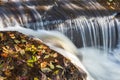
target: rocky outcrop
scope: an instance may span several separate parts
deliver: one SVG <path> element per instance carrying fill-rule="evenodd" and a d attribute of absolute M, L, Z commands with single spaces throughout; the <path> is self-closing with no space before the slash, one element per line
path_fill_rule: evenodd
<path fill-rule="evenodd" d="M 0 32 L 0 80 L 81 80 L 85 79 L 87 75 L 86 74 L 83 70 L 81 70 L 68 59 L 62 55 L 55 51 L 51 49 L 46 45 L 39 40 L 34 39 L 27 36 L 18 32 L 12 31 L 3 31 L 5 32 Z"/>

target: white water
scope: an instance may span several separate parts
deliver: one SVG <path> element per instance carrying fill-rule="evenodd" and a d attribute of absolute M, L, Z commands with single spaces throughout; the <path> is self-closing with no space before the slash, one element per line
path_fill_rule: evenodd
<path fill-rule="evenodd" d="M 120 80 L 120 68 L 119 70 L 120 66 L 120 61 L 118 57 L 118 54 L 120 55 L 119 53 L 109 54 L 109 53 L 103 50 L 95 48 L 90 47 L 90 48 L 85 47 L 87 48 L 82 48 L 78 50 L 80 55 L 81 55 L 82 52 L 82 56 L 83 58 L 82 61 L 82 65 L 84 65 L 84 66 L 88 72 L 86 73 L 90 73 L 88 75 L 88 79 L 93 80 Z M 48 42 L 56 44 L 57 45 L 65 44 L 62 46 L 66 45 L 64 46 L 68 45 L 67 47 L 72 50 L 74 51 L 70 53 L 77 55 L 74 53 L 75 47 L 72 45 L 66 44 L 68 43 L 72 43 L 70 42 L 69 41 L 69 40 L 59 35 L 54 35 L 54 32 L 52 33 L 53 35 L 54 36 L 50 35 L 50 39 L 48 36 L 47 38 L 48 34 L 44 34 L 43 42 L 44 40 L 45 42 L 48 38 L 49 40 Z M 77 62 L 74 58 L 70 57 L 70 54 L 66 54 L 65 52 L 65 54 L 62 52 L 65 56 L 70 58 L 73 62 L 76 62 L 76 64 L 81 66 L 81 64 Z M 57 48 L 54 47 L 53 49 L 57 50 L 58 52 Z M 61 43 L 59 43 L 59 41 L 64 41 Z M 57 42 L 55 43 L 54 43 L 54 39 Z M 68 50 L 64 48 L 66 51 Z M 80 56 L 79 58 L 81 58 Z"/>
<path fill-rule="evenodd" d="M 84 66 L 86 70 L 85 70 L 88 74 L 88 80 L 120 80 L 120 68 L 119 70 L 120 64 L 120 59 L 118 58 L 118 54 L 120 55 L 119 53 L 110 54 L 107 52 L 101 49 L 93 48 L 91 47 L 87 48 L 88 47 L 84 48 L 78 49 L 79 53 L 77 53 L 81 55 L 82 53 L 82 58 L 83 57 L 81 62 L 83 66 Z M 63 46 L 66 45 L 64 46 L 68 45 L 67 47 L 72 50 L 73 50 L 73 52 L 67 54 L 63 52 L 60 51 L 61 54 L 62 52 L 64 56 L 69 57 L 70 60 L 74 62 L 73 63 L 75 62 L 77 65 L 81 66 L 83 70 L 84 70 L 80 63 L 76 62 L 78 61 L 76 60 L 72 57 L 71 58 L 71 53 L 76 55 L 74 52 L 75 48 L 77 48 L 73 46 L 75 45 L 70 45 L 66 43 L 72 43 L 72 42 L 60 35 L 56 35 L 55 33 L 55 36 L 53 31 L 52 33 L 53 35 L 49 35 L 49 36 L 48 38 L 48 34 L 44 33 L 46 34 L 42 33 L 44 34 L 44 38 L 41 37 L 41 40 L 42 38 L 44 42 L 45 41 L 49 39 L 50 40 L 46 43 L 50 43 L 49 42 L 54 44 L 54 45 L 51 45 L 56 47 L 51 48 L 58 51 L 60 50 L 56 48 L 58 47 L 56 46 L 55 45 L 55 44 L 57 45 L 61 45 L 62 43 Z M 61 43 L 59 43 L 59 41 L 64 41 Z M 64 48 L 65 50 L 66 51 L 70 51 L 68 50 Z M 54 43 L 54 39 L 56 42 L 57 43 Z M 80 58 L 81 58 L 81 57 L 77 56 Z"/>
<path fill-rule="evenodd" d="M 90 47 L 88 48 L 83 48 L 77 49 L 71 41 L 66 37 L 62 34 L 58 32 L 54 31 L 52 31 L 38 30 L 37 32 L 30 29 L 26 29 L 18 26 L 16 28 L 12 27 L 7 27 L 9 28 L 0 29 L 3 31 L 7 30 L 8 31 L 18 31 L 23 33 L 29 35 L 39 38 L 45 43 L 49 45 L 50 47 L 51 48 L 57 51 L 63 55 L 67 57 L 75 64 L 84 70 L 87 74 L 88 75 L 87 80 L 120 80 L 120 68 L 119 70 L 120 64 L 120 60 L 118 56 L 119 55 L 120 55 L 118 51 L 120 50 L 118 49 L 116 50 L 116 54 L 112 55 L 114 54 L 109 54 L 103 50 L 95 48 Z M 82 56 L 82 61 L 80 61 L 81 56 L 81 54 Z M 76 56 L 76 54 L 79 55 L 80 55 L 80 56 Z M 80 58 L 77 58 L 78 57 Z"/>
<path fill-rule="evenodd" d="M 28 35 L 33 36 L 39 38 L 45 43 L 50 46 L 51 46 L 51 48 L 59 52 L 63 55 L 69 58 L 75 64 L 85 70 L 88 75 L 88 76 L 87 80 L 120 80 L 120 76 L 119 78 L 120 72 L 120 46 L 120 37 L 119 33 L 116 32 L 115 28 L 117 28 L 118 32 L 120 31 L 120 23 L 118 20 L 114 19 L 113 20 L 114 15 L 108 16 L 103 16 L 104 13 L 101 14 L 99 11 L 93 12 L 92 12 L 89 10 L 95 9 L 99 9 L 97 10 L 104 9 L 102 6 L 97 3 L 91 1 L 96 1 L 94 0 L 89 0 L 89 3 L 86 3 L 87 0 L 83 0 L 84 4 L 82 4 L 85 9 L 85 10 L 89 12 L 82 12 L 82 11 L 78 14 L 83 15 L 89 15 L 89 13 L 94 13 L 90 16 L 94 15 L 98 17 L 93 17 L 79 16 L 75 19 L 69 19 L 67 20 L 63 23 L 55 25 L 55 30 L 59 31 L 65 34 L 66 35 L 70 34 L 70 37 L 68 37 L 72 40 L 78 39 L 78 36 L 82 39 L 82 42 L 81 43 L 77 43 L 79 46 L 82 43 L 84 48 L 78 49 L 76 47 L 68 38 L 58 32 L 41 30 L 36 30 L 36 31 L 29 29 L 24 28 L 20 26 L 19 25 L 19 24 L 24 25 L 26 25 L 27 28 L 30 28 L 31 24 L 29 26 L 28 22 L 29 22 L 28 16 L 26 16 L 24 11 L 19 11 L 20 13 L 20 15 L 18 15 L 18 20 L 19 18 L 20 23 L 18 24 L 15 17 L 14 16 L 12 17 L 3 12 L 1 17 L 0 20 L 0 31 L 6 31 L 4 30 L 11 31 L 18 31 Z M 42 15 L 35 9 L 35 6 L 24 5 L 24 7 L 22 3 L 21 3 L 18 4 L 17 2 L 16 7 L 21 8 L 25 8 L 25 7 L 30 10 L 32 15 L 34 15 L 35 16 L 31 18 L 34 18 L 36 20 L 35 25 L 32 25 L 32 28 L 40 27 L 40 29 L 45 29 L 45 26 L 43 25 L 42 18 L 41 19 Z M 77 9 L 84 10 L 84 8 L 81 7 L 73 4 L 69 4 L 69 0 L 64 6 L 65 7 L 71 8 L 72 10 Z M 118 35 L 118 44 L 116 49 L 114 49 L 113 47 L 116 43 L 117 37 L 116 35 Z M 51 7 L 47 9 L 50 9 L 46 11 L 45 10 L 45 14 L 54 6 L 56 5 L 56 2 L 54 5 L 50 5 Z M 78 32 L 79 34 L 77 37 L 73 37 L 76 35 L 73 30 L 74 28 L 75 32 Z M 112 52 L 106 52 L 108 51 L 108 47 Z M 47 24 L 50 22 L 48 20 L 47 23 L 44 22 L 44 24 Z M 90 46 L 93 46 L 88 48 L 88 42 Z M 101 47 L 104 49 L 99 49 L 99 47 Z M 6 18 L 4 19 L 4 21 L 2 17 Z M 63 15 L 66 15 L 64 12 Z M 17 0 L 18 2 L 21 0 Z M 15 0 L 11 0 L 14 1 L 15 3 Z M 55 6 L 57 7 L 59 5 Z M 79 59 L 77 58 L 78 56 L 79 58 Z M 112 53 L 114 54 L 109 54 Z M 83 61 L 78 61 L 81 60 Z"/>
<path fill-rule="evenodd" d="M 92 17 L 89 19 L 88 19 L 85 17 L 79 17 L 75 19 L 71 20 L 68 20 L 61 24 L 56 26 L 57 27 L 56 29 L 67 35 L 67 33 L 71 33 L 69 35 L 71 36 L 69 37 L 73 42 L 74 38 L 80 38 L 82 39 L 81 43 L 83 43 L 83 46 L 86 47 L 91 46 L 98 47 L 100 48 L 101 46 L 105 49 L 111 50 L 114 46 L 115 47 L 117 39 L 117 35 L 119 35 L 116 30 L 118 30 L 119 33 L 119 29 L 118 28 L 119 26 L 116 19 L 113 19 L 114 16 L 112 14 L 111 16 L 101 17 Z M 78 35 L 77 37 L 73 37 L 76 35 Z M 77 33 L 78 32 L 80 33 Z"/>
<path fill-rule="evenodd" d="M 47 30 L 51 30 L 51 28 L 53 28 L 52 30 L 56 30 L 61 32 L 65 34 L 67 36 L 74 42 L 77 47 L 89 47 L 87 46 L 101 47 L 105 49 L 111 50 L 112 48 L 116 47 L 117 37 L 117 35 L 119 35 L 116 30 L 119 26 L 115 19 L 112 18 L 116 15 L 109 14 L 109 11 L 108 11 L 102 6 L 94 0 L 82 0 L 75 3 L 70 0 L 64 0 L 66 1 L 60 0 L 56 1 L 51 4 L 47 3 L 48 5 L 43 4 L 43 5 L 36 1 L 31 2 L 31 0 L 2 0 L 2 1 L 7 4 L 4 7 L 4 5 L 0 7 L 0 28 L 3 28 L 16 25 L 16 21 L 17 22 L 23 27 L 24 27 L 36 30 L 40 30 L 42 29 Z M 76 18 L 71 18 L 70 14 L 75 15 L 76 15 Z M 71 12 L 72 10 L 73 14 L 69 13 L 69 11 Z M 42 13 L 41 8 L 43 8 L 43 12 Z M 63 19 L 58 19 L 61 17 L 63 17 Z M 68 12 L 68 14 L 66 10 L 67 10 L 68 8 Z M 52 26 L 48 24 L 53 24 Z M 82 43 L 78 45 L 77 43 Z"/>
<path fill-rule="evenodd" d="M 88 71 L 95 80 L 120 80 L 120 75 L 119 77 L 120 73 L 120 60 L 114 56 L 118 56 L 116 55 L 111 55 L 106 52 L 103 50 L 98 49 L 94 48 L 83 48 L 79 50 L 83 55 L 83 64 Z"/>

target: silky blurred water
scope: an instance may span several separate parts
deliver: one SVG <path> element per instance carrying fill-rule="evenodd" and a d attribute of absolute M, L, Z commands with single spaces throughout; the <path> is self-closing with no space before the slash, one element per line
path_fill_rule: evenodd
<path fill-rule="evenodd" d="M 41 39 L 45 44 L 49 45 L 53 49 L 59 52 L 63 55 L 69 58 L 74 63 L 78 66 L 85 70 L 88 75 L 88 76 L 87 80 L 120 80 L 120 69 L 119 71 L 120 63 L 120 23 L 119 18 L 115 18 L 115 16 L 117 12 L 112 12 L 106 9 L 101 5 L 94 0 L 85 0 L 77 1 L 67 0 L 51 1 L 45 2 L 47 1 L 27 0 L 12 0 L 10 1 L 6 0 L 2 0 L 4 3 L 4 5 L 0 6 L 0 31 L 18 31 L 32 37 Z"/>

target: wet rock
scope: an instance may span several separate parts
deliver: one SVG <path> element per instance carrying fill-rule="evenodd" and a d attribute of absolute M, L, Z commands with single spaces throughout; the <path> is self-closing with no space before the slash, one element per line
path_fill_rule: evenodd
<path fill-rule="evenodd" d="M 85 72 L 83 70 L 79 70 L 77 66 L 72 63 L 71 62 L 71 61 L 63 56 L 57 52 L 51 49 L 46 45 L 39 40 L 34 39 L 27 36 L 21 33 L 13 31 L 8 31 L 4 32 L 0 32 L 0 80 L 85 80 L 86 76 L 87 76 Z"/>

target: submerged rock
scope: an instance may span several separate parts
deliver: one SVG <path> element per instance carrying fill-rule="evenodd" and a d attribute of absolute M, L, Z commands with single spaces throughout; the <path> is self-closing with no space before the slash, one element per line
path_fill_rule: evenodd
<path fill-rule="evenodd" d="M 71 61 L 62 55 L 55 51 L 51 49 L 46 45 L 39 40 L 34 39 L 27 36 L 21 33 L 13 31 L 3 31 L 5 32 L 0 32 L 0 80 L 85 80 L 87 75 L 86 74 L 83 70 L 79 69 L 78 66 L 74 65 Z"/>

